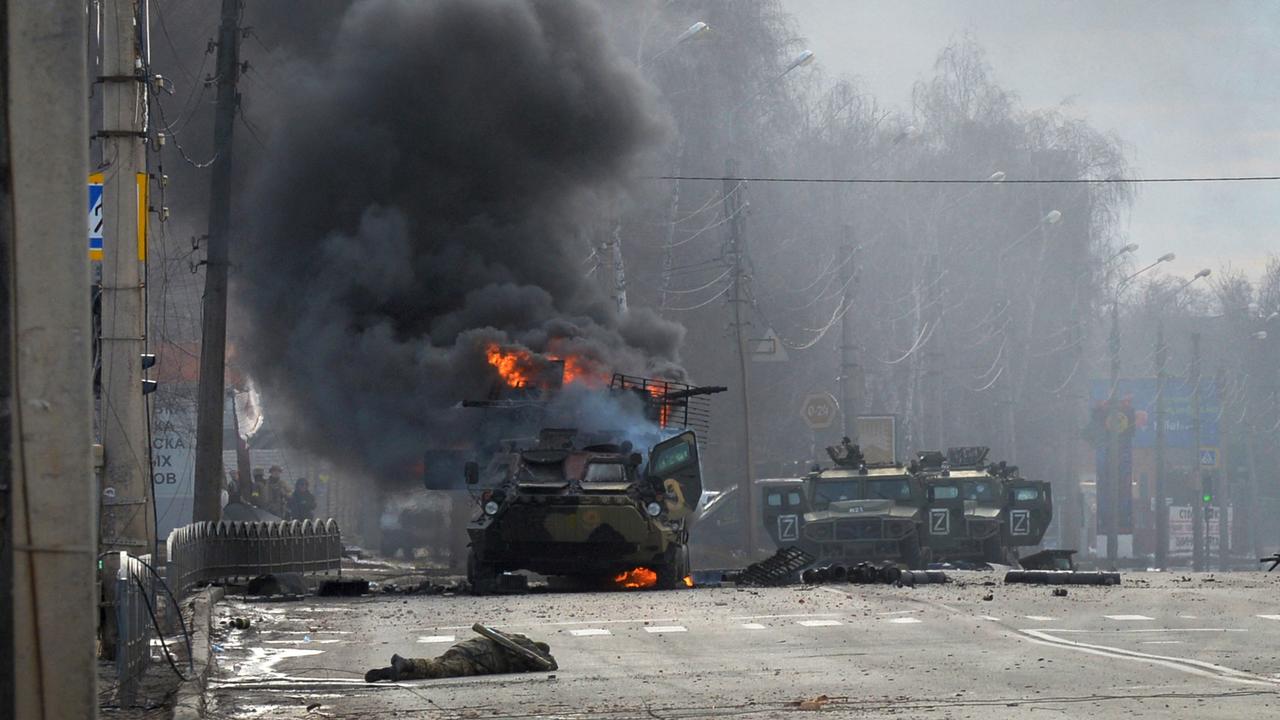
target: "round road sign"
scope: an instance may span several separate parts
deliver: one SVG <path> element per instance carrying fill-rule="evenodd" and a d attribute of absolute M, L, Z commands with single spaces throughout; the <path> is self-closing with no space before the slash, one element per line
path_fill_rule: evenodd
<path fill-rule="evenodd" d="M 801 410 L 802 418 L 811 430 L 818 430 L 828 428 L 833 424 L 838 412 L 838 404 L 834 397 L 828 393 L 814 393 L 807 396 Z"/>

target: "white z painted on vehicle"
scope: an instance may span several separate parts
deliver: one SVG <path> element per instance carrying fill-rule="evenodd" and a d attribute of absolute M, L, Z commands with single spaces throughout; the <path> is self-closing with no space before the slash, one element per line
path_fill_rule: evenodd
<path fill-rule="evenodd" d="M 932 509 L 930 512 L 931 518 L 930 529 L 930 533 L 934 535 L 946 535 L 950 534 L 950 511 L 946 509 Z"/>
<path fill-rule="evenodd" d="M 1011 510 L 1011 523 L 1010 535 L 1031 535 L 1030 510 L 1023 510 Z"/>
<path fill-rule="evenodd" d="M 777 517 L 778 529 L 779 541 L 793 541 L 798 540 L 798 519 L 797 515 L 781 515 Z"/>

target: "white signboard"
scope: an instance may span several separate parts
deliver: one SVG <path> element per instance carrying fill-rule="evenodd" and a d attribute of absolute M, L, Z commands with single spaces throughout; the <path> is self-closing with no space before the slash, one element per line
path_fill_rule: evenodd
<path fill-rule="evenodd" d="M 1168 557 L 1191 558 L 1194 553 L 1194 512 L 1191 506 L 1169 506 L 1169 540 Z M 1218 552 L 1220 532 L 1220 514 L 1217 507 L 1205 507 L 1207 518 L 1207 544 L 1211 555 Z M 1233 514 L 1228 507 L 1227 518 L 1227 529 L 1230 534 Z"/>
<path fill-rule="evenodd" d="M 152 479 L 156 504 L 157 522 L 157 537 L 164 539 L 172 529 L 191 523 L 192 518 L 194 468 L 195 408 L 190 399 L 166 393 L 166 388 L 162 385 L 155 404 L 152 422 Z"/>

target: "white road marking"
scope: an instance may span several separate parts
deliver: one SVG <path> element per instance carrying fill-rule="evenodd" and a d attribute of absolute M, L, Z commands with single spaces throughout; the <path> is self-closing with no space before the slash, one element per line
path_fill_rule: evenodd
<path fill-rule="evenodd" d="M 1070 633 L 1075 634 L 1102 634 L 1113 635 L 1118 633 L 1123 634 L 1170 633 L 1193 633 L 1197 632 L 1212 633 L 1237 632 L 1248 632 L 1248 630 L 1240 628 L 1143 628 L 1145 629 L 1110 630 L 1064 629 L 1053 629 L 1052 632 L 1058 634 Z"/>
<path fill-rule="evenodd" d="M 580 628 L 568 630 L 570 634 L 577 637 L 592 636 L 605 636 L 613 634 L 608 629 L 602 628 Z"/>
<path fill-rule="evenodd" d="M 912 614 L 918 611 L 912 610 L 902 610 L 898 611 L 882 612 L 876 614 L 879 616 L 901 615 L 908 614 Z"/>
<path fill-rule="evenodd" d="M 777 619 L 802 618 L 827 617 L 834 617 L 839 616 L 839 613 L 808 613 L 806 614 L 783 614 L 763 615 L 741 616 L 732 616 L 728 619 L 735 620 Z"/>
<path fill-rule="evenodd" d="M 767 629 L 765 625 L 758 623 L 751 622 L 741 624 L 741 628 L 749 630 L 760 630 Z"/>
<path fill-rule="evenodd" d="M 1280 615 L 1272 614 L 1260 614 L 1256 616 L 1263 619 L 1274 620 L 1280 620 Z"/>
<path fill-rule="evenodd" d="M 675 625 L 669 626 L 648 626 L 644 627 L 644 630 L 649 633 L 676 633 L 687 632 L 687 628 L 683 626 Z"/>
<path fill-rule="evenodd" d="M 417 639 L 419 643 L 453 643 L 455 640 L 455 635 L 432 635 L 430 636 L 421 636 Z"/>
<path fill-rule="evenodd" d="M 1053 617 L 1036 615 L 1026 615 L 1025 618 L 1030 620 L 1042 622 L 1051 621 L 1055 619 Z"/>
<path fill-rule="evenodd" d="M 1001 620 L 997 617 L 986 615 L 982 615 L 984 616 L 979 616 L 983 619 L 990 621 L 997 621 Z"/>
<path fill-rule="evenodd" d="M 265 644 L 331 644 L 343 642 L 342 640 L 336 639 L 314 639 L 312 640 L 298 639 L 292 640 L 266 640 L 262 642 Z"/>
<path fill-rule="evenodd" d="M 806 627 L 819 627 L 838 626 L 844 624 L 836 620 L 802 620 L 797 622 L 797 624 Z"/>
<path fill-rule="evenodd" d="M 535 627 L 581 625 L 622 624 L 638 624 L 654 622 L 676 622 L 679 618 L 671 617 L 667 618 L 619 619 L 610 620 L 606 619 L 599 619 L 575 621 L 557 621 L 551 622 L 535 619 L 517 620 L 500 623 L 487 623 L 487 627 Z M 472 625 L 466 626 L 440 626 L 426 629 L 447 631 L 448 630 L 471 630 Z"/>
<path fill-rule="evenodd" d="M 1118 615 L 1104 615 L 1105 618 L 1118 621 L 1149 621 L 1154 619 L 1148 616 L 1133 614 L 1120 614 Z"/>
<path fill-rule="evenodd" d="M 1061 632 L 1026 629 L 1020 631 L 1029 642 L 1050 646 L 1070 649 L 1111 658 L 1138 661 L 1204 677 L 1257 686 L 1275 687 L 1280 681 L 1263 676 L 1212 663 L 1191 659 L 1149 654 L 1114 647 L 1076 642 L 1056 637 L 1050 633 Z"/>
<path fill-rule="evenodd" d="M 1183 614 L 1185 615 L 1181 615 L 1177 616 L 1180 618 L 1187 619 L 1198 619 L 1198 616 L 1192 615 L 1187 615 Z"/>
<path fill-rule="evenodd" d="M 888 622 L 898 624 L 912 624 L 921 623 L 922 621 L 917 618 L 911 617 L 901 617 L 895 618 L 888 619 Z"/>
<path fill-rule="evenodd" d="M 1143 641 L 1139 644 L 1150 645 L 1161 645 L 1182 644 L 1184 641 L 1171 640 L 1173 641 Z"/>

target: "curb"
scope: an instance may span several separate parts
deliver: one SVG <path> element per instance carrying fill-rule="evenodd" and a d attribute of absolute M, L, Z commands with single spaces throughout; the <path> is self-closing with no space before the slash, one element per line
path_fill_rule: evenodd
<path fill-rule="evenodd" d="M 225 595 L 222 587 L 211 587 L 204 590 L 192 600 L 193 605 L 192 624 L 192 659 L 194 666 L 194 674 L 180 684 L 174 699 L 173 720 L 201 720 L 204 716 L 205 706 L 204 693 L 211 664 L 211 651 L 210 634 L 212 627 L 212 609 Z"/>

